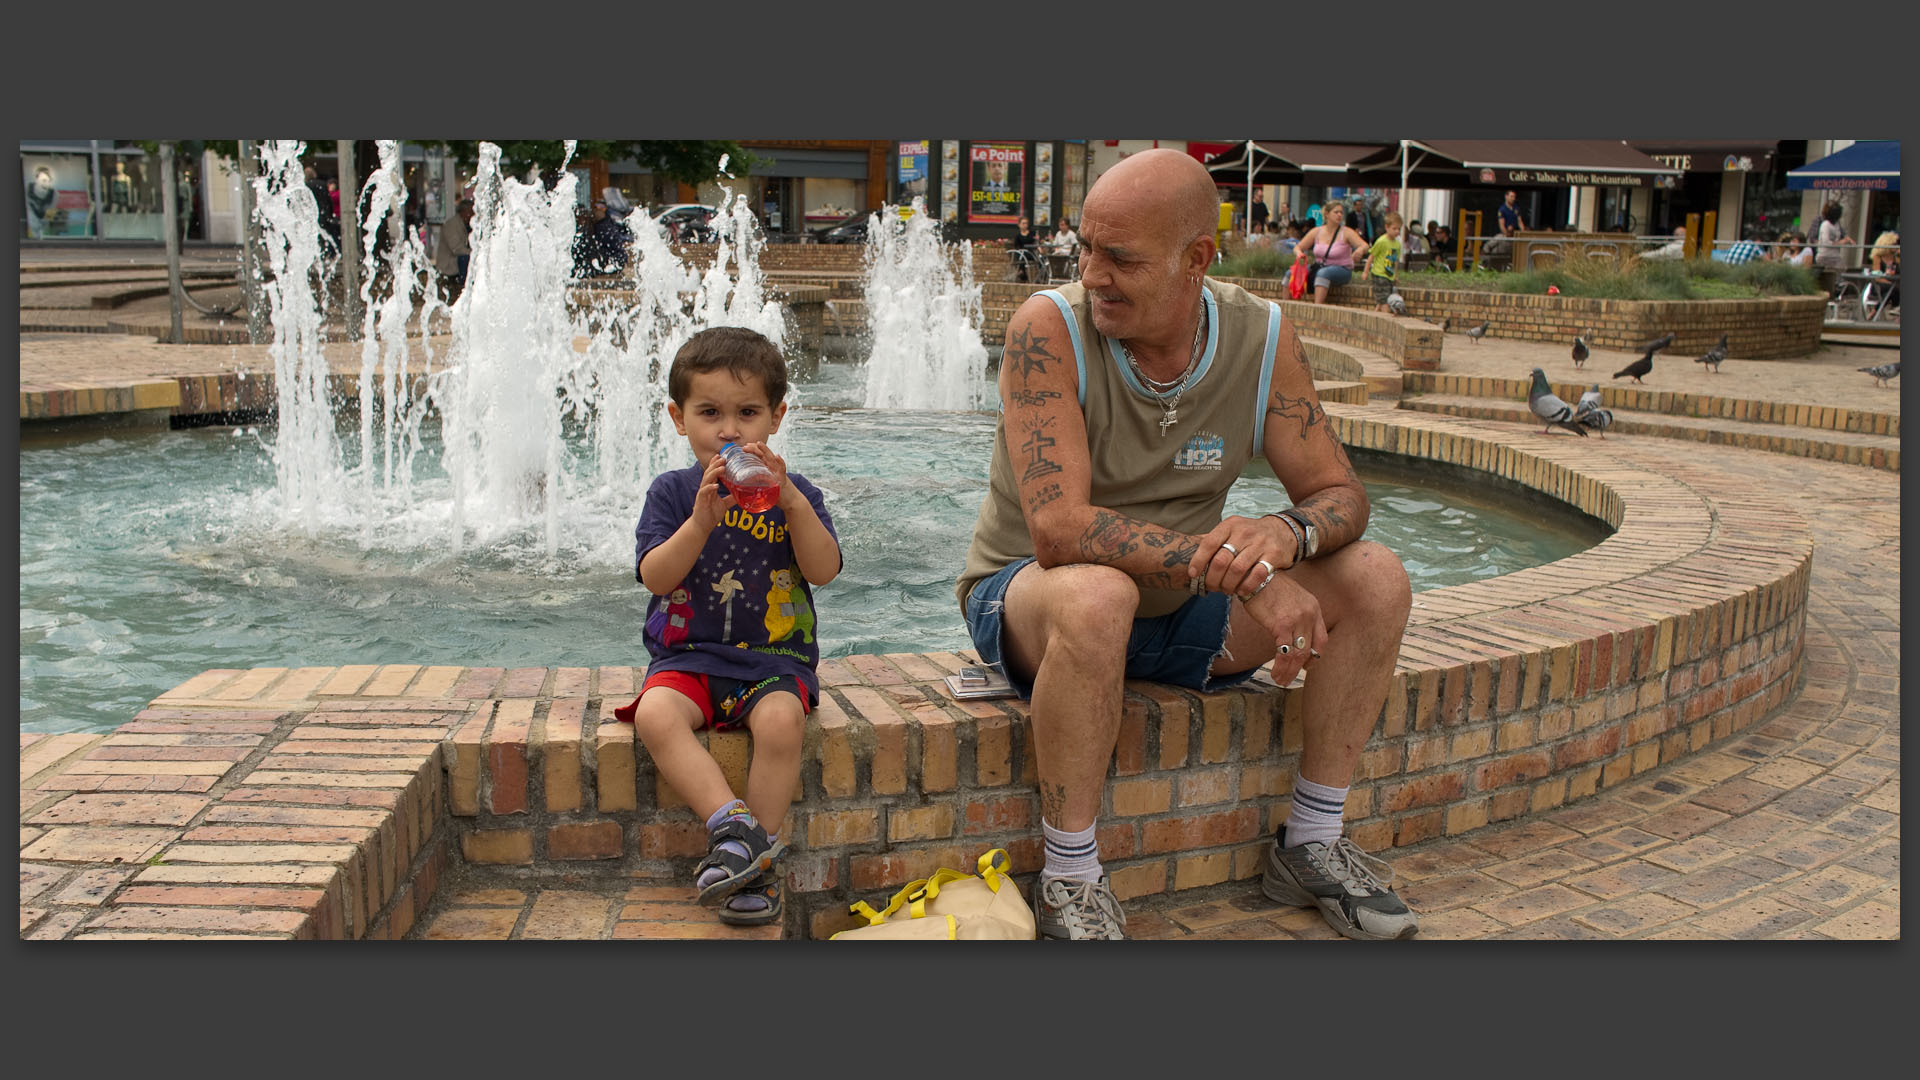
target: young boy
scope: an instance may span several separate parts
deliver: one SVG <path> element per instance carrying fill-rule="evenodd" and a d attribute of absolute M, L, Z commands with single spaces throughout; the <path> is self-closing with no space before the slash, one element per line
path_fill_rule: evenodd
<path fill-rule="evenodd" d="M 764 445 L 784 419 L 787 382 L 783 357 L 772 342 L 748 328 L 717 327 L 695 334 L 676 354 L 669 371 L 670 417 L 698 462 L 654 479 L 636 529 L 636 577 L 653 594 L 644 634 L 651 662 L 638 698 L 615 713 L 635 726 L 660 775 L 707 822 L 709 851 L 695 873 L 699 901 L 718 908 L 722 922 L 749 925 L 778 921 L 783 907 L 776 859 L 787 847 L 779 836 L 800 775 L 804 718 L 818 702 L 817 664 L 819 653 L 809 586 L 825 585 L 839 573 L 842 555 L 820 491 Z M 748 513 L 725 488 L 721 447 L 730 441 L 762 459 L 781 481 L 778 505 L 762 514 Z M 721 769 L 693 734 L 708 723 L 716 732 L 746 726 L 754 748 L 743 801 L 730 789 Z"/>
<path fill-rule="evenodd" d="M 1399 213 L 1390 211 L 1385 215 L 1383 231 L 1370 247 L 1363 278 L 1372 282 L 1372 291 L 1378 311 L 1389 311 L 1387 299 L 1394 291 L 1397 271 L 1404 249 L 1401 233 L 1404 221 Z"/>

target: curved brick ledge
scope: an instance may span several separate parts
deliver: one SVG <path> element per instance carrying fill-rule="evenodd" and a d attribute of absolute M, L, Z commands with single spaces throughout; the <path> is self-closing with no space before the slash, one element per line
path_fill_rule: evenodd
<path fill-rule="evenodd" d="M 1571 401 L 1595 382 L 1601 382 L 1603 404 L 1610 408 L 1691 417 L 1766 423 L 1886 436 L 1897 439 L 1900 434 L 1900 413 L 1865 409 L 1850 409 L 1761 399 L 1733 398 L 1673 391 L 1658 391 L 1637 386 L 1605 385 L 1602 372 L 1596 372 L 1591 382 L 1554 384 L 1554 392 Z M 1501 398 L 1525 402 L 1530 385 L 1530 380 L 1414 371 L 1403 376 L 1403 388 L 1405 393 L 1429 393 L 1480 398 Z"/>
<path fill-rule="evenodd" d="M 22 738 L 22 873 L 37 880 L 34 936 L 402 937 L 423 911 L 449 858 L 532 875 L 563 867 L 685 879 L 705 847 L 703 829 L 610 711 L 632 697 L 640 669 L 513 669 L 394 666 L 206 671 L 111 734 Z M 1326 406 L 1348 445 L 1478 468 L 1547 493 L 1611 523 L 1617 531 L 1596 547 L 1550 565 L 1419 595 L 1384 712 L 1353 784 L 1349 832 L 1373 851 L 1456 834 L 1583 797 L 1745 729 L 1785 697 L 1798 671 L 1812 543 L 1806 526 L 1759 492 L 1696 489 L 1585 447 L 1382 406 Z M 952 701 L 940 679 L 965 661 L 952 653 L 847 657 L 822 663 L 823 704 L 810 721 L 800 797 L 791 820 L 789 933 L 824 934 L 844 926 L 844 905 L 1001 845 L 1022 873 L 1041 865 L 1030 724 L 1020 702 Z M 1100 851 L 1123 898 L 1257 876 L 1265 835 L 1282 818 L 1301 734 L 1300 700 L 1262 677 L 1245 688 L 1211 695 L 1129 682 L 1120 740 L 1103 806 Z M 733 783 L 742 782 L 752 749 L 744 733 L 702 735 Z"/>
<path fill-rule="evenodd" d="M 1809 355 L 1819 348 L 1827 301 L 1820 295 L 1729 300 L 1643 301 L 1501 293 L 1404 285 L 1400 290 L 1413 316 L 1437 318 L 1451 317 L 1458 328 L 1489 320 L 1489 337 L 1568 344 L 1576 334 L 1587 333 L 1589 342 L 1600 348 L 1637 351 L 1638 345 L 1673 331 L 1677 336 L 1671 349 L 1674 355 L 1699 355 L 1712 347 L 1723 332 L 1729 337 L 1729 353 L 1743 359 L 1777 359 Z M 1358 294 L 1349 286 L 1336 298 L 1338 302 L 1372 304 L 1370 294 Z"/>

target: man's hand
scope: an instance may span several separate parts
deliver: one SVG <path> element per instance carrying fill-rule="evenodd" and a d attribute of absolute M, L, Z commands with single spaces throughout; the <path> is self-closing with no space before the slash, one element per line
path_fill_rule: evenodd
<path fill-rule="evenodd" d="M 1253 595 L 1270 576 L 1293 565 L 1298 556 L 1297 538 L 1287 524 L 1271 517 L 1251 518 L 1231 516 L 1202 537 L 1188 567 L 1188 579 L 1204 578 L 1206 591 L 1227 591 L 1244 599 Z"/>
<path fill-rule="evenodd" d="M 1327 643 L 1328 633 L 1318 599 L 1310 592 L 1282 573 L 1255 597 L 1245 602 L 1247 610 L 1274 639 L 1276 651 L 1270 669 L 1274 682 L 1284 687 L 1299 674 Z M 1281 646 L 1288 648 L 1284 654 L 1278 651 Z"/>

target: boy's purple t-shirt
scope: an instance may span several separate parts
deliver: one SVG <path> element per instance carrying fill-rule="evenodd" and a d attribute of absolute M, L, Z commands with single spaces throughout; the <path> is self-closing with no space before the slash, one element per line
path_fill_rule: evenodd
<path fill-rule="evenodd" d="M 810 708 L 818 704 L 817 664 L 819 653 L 810 587 L 795 562 L 783 512 L 778 506 L 757 515 L 735 505 L 716 525 L 691 570 L 678 586 L 651 598 L 643 636 L 651 658 L 649 671 L 683 671 L 749 681 L 790 674 L 808 690 Z M 648 552 L 671 537 L 691 516 L 703 471 L 698 465 L 659 475 L 651 485 L 636 530 L 636 572 Z M 788 477 L 807 499 L 830 535 L 837 537 L 820 490 L 798 474 L 789 472 Z"/>

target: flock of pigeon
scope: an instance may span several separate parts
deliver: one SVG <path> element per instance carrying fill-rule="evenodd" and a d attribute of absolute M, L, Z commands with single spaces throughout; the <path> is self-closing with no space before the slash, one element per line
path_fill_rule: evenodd
<path fill-rule="evenodd" d="M 1601 393 L 1597 382 L 1571 406 L 1554 394 L 1543 369 L 1537 366 L 1532 371 L 1528 398 L 1530 410 L 1545 423 L 1542 433 L 1549 434 L 1556 426 L 1584 438 L 1589 430 L 1603 433 L 1613 422 L 1613 413 L 1601 406 Z M 1672 345 L 1677 336 L 1671 332 L 1640 346 L 1641 356 L 1613 374 L 1611 378 L 1631 377 L 1635 383 L 1644 385 L 1642 377 L 1652 372 L 1654 355 Z M 1716 344 L 1693 362 L 1704 364 L 1711 373 L 1717 374 L 1728 353 L 1728 335 L 1723 333 Z M 1884 386 L 1900 373 L 1900 361 L 1855 369 L 1874 377 L 1876 386 Z M 1572 342 L 1571 358 L 1576 368 L 1582 368 L 1591 355 L 1590 347 L 1581 335 L 1576 334 Z M 1463 331 L 1476 345 L 1490 328 L 1490 319 Z M 1396 292 L 1388 297 L 1388 307 L 1397 314 L 1405 314 L 1404 303 Z M 1452 320 L 1448 316 L 1437 323 L 1443 334 L 1450 330 Z"/>

